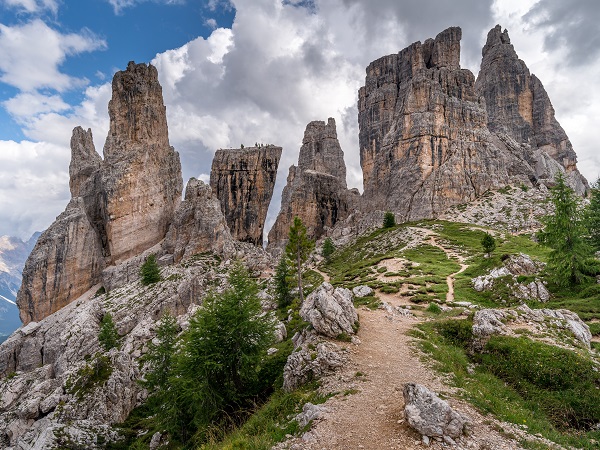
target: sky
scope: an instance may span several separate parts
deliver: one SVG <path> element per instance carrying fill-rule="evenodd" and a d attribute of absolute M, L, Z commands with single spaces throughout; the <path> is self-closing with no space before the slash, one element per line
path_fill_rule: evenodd
<path fill-rule="evenodd" d="M 600 157 L 596 136 L 600 115 L 600 3 L 594 0 L 271 0 L 0 0 L 0 234 L 28 238 L 33 232 L 47 228 L 68 203 L 69 140 L 75 125 L 93 129 L 95 147 L 101 155 L 108 128 L 108 103 L 111 93 L 110 81 L 115 72 L 126 68 L 128 61 L 151 63 L 157 67 L 167 110 L 170 142 L 181 155 L 184 183 L 192 176 L 207 181 L 215 149 L 269 143 L 284 147 L 276 187 L 267 222 L 269 229 L 280 207 L 280 196 L 290 165 L 296 162 L 307 122 L 335 118 L 348 169 L 348 186 L 363 189 L 358 146 L 357 91 L 364 82 L 366 65 L 384 55 L 396 53 L 413 42 L 433 37 L 448 26 L 460 26 L 463 31 L 461 65 L 477 74 L 487 33 L 496 23 L 507 29 L 518 55 L 542 81 L 579 158 L 579 170 L 592 182 L 600 176 Z"/>

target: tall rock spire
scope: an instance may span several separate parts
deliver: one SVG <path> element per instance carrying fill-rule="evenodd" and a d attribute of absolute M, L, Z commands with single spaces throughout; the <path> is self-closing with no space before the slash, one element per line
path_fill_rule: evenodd
<path fill-rule="evenodd" d="M 519 59 L 506 30 L 502 31 L 501 26 L 497 25 L 489 31 L 486 43 L 482 51 L 481 69 L 476 82 L 477 92 L 485 98 L 489 128 L 492 132 L 506 134 L 520 144 L 527 144 L 533 149 L 544 152 L 556 161 L 565 169 L 570 185 L 581 194 L 587 189 L 587 182 L 578 171 L 576 166 L 577 158 L 572 146 L 564 130 L 555 118 L 555 112 L 548 96 L 540 80 L 530 72 L 525 63 Z M 537 173 L 538 177 L 544 178 L 547 174 Z"/>
<path fill-rule="evenodd" d="M 216 151 L 212 164 L 210 183 L 212 190 L 220 201 L 222 210 L 230 230 L 234 239 L 262 246 L 265 221 L 275 185 L 278 166 L 282 151 L 282 147 L 267 146 L 232 149 L 220 149 Z"/>
<path fill-rule="evenodd" d="M 340 220 L 345 219 L 352 210 L 351 204 L 354 200 L 353 194 L 347 190 L 346 179 L 346 169 L 343 152 L 337 138 L 336 124 L 334 118 L 329 118 L 327 124 L 323 121 L 313 121 L 308 124 L 304 133 L 303 144 L 300 150 L 298 165 L 290 167 L 286 185 L 282 194 L 281 209 L 274 225 L 269 233 L 269 249 L 283 246 L 287 240 L 290 227 L 295 217 L 299 217 L 307 228 L 310 237 L 317 238 L 323 235 L 326 227 L 332 227 Z"/>
<path fill-rule="evenodd" d="M 118 263 L 140 253 L 163 239 L 172 220 L 177 206 L 181 199 L 182 187 L 181 167 L 178 153 L 169 145 L 166 113 L 156 68 L 151 65 L 129 63 L 126 70 L 115 74 L 112 85 L 112 98 L 109 104 L 110 128 L 104 148 L 103 182 L 105 195 L 106 229 L 111 263 Z"/>

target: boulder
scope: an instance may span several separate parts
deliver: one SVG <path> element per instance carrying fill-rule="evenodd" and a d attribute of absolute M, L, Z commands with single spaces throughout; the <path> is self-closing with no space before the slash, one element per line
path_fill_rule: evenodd
<path fill-rule="evenodd" d="M 361 298 L 373 295 L 374 293 L 373 289 L 368 286 L 363 285 L 354 287 L 352 291 L 355 297 L 360 298 Z"/>
<path fill-rule="evenodd" d="M 316 345 L 314 350 L 306 346 L 290 354 L 284 367 L 283 382 L 283 388 L 288 391 L 292 391 L 303 384 L 312 379 L 316 379 L 331 372 L 340 367 L 346 362 L 347 358 L 344 351 L 339 348 L 336 344 L 329 342 L 321 342 Z"/>
<path fill-rule="evenodd" d="M 295 416 L 294 420 L 296 420 L 302 429 L 312 421 L 320 418 L 328 411 L 326 407 L 321 405 L 315 405 L 309 402 L 303 405 L 302 412 L 296 416 Z"/>
<path fill-rule="evenodd" d="M 343 288 L 335 288 L 330 284 L 325 282 L 307 297 L 301 307 L 300 312 L 300 316 L 305 320 L 310 323 L 317 332 L 326 336 L 335 337 L 343 333 L 350 335 L 354 333 L 354 325 L 358 320 L 358 316 L 353 305 L 353 297 L 350 290 Z"/>
<path fill-rule="evenodd" d="M 424 436 L 436 438 L 443 438 L 447 437 L 454 439 L 461 437 L 466 431 L 469 424 L 470 426 L 470 419 L 451 408 L 447 402 L 441 399 L 433 392 L 421 385 L 414 383 L 406 383 L 403 388 L 403 392 L 405 404 L 405 417 L 409 425 Z"/>

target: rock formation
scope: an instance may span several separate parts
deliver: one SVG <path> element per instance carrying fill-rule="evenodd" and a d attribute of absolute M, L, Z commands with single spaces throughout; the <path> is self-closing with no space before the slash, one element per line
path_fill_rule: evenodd
<path fill-rule="evenodd" d="M 210 183 L 212 189 L 221 203 L 221 207 L 228 226 L 234 238 L 240 241 L 249 242 L 255 245 L 262 246 L 265 220 L 273 192 L 282 148 L 270 145 L 266 146 L 237 149 L 219 149 L 215 154 L 212 165 Z"/>
<path fill-rule="evenodd" d="M 528 144 L 531 148 L 528 160 L 536 169 L 536 175 L 541 178 L 550 178 L 538 161 L 539 157 L 536 150 L 542 151 L 558 162 L 566 170 L 571 184 L 578 192 L 584 193 L 587 188 L 587 183 L 576 168 L 576 155 L 566 134 L 556 119 L 554 110 L 547 94 L 540 80 L 530 72 L 525 63 L 519 59 L 506 30 L 502 31 L 499 24 L 488 33 L 486 43 L 482 51 L 481 69 L 476 82 L 477 93 L 484 97 L 487 110 L 489 129 L 493 132 L 506 134 L 520 144 Z"/>
<path fill-rule="evenodd" d="M 335 288 L 329 283 L 325 282 L 309 295 L 301 306 L 299 313 L 304 320 L 311 324 L 315 331 L 320 334 L 334 338 L 343 333 L 350 335 L 355 333 L 354 327 L 358 320 L 358 316 L 353 304 L 353 293 L 348 289 L 339 287 Z"/>
<path fill-rule="evenodd" d="M 24 324 L 42 319 L 77 298 L 102 279 L 102 272 L 105 266 L 119 263 L 148 249 L 164 238 L 180 199 L 182 186 L 179 156 L 168 143 L 166 115 L 156 69 L 152 66 L 130 62 L 126 71 L 116 73 L 113 82 L 113 96 L 109 105 L 110 129 L 104 149 L 103 161 L 94 148 L 91 130 L 85 131 L 80 127 L 74 129 L 71 141 L 70 186 L 72 198 L 66 209 L 41 236 L 25 265 L 22 285 L 17 297 L 21 320 Z"/>
<path fill-rule="evenodd" d="M 348 216 L 358 198 L 357 191 L 348 191 L 346 183 L 346 169 L 343 157 L 343 152 L 338 141 L 335 120 L 329 117 L 327 124 L 322 121 L 313 121 L 308 124 L 304 133 L 303 144 L 300 150 L 298 165 L 290 167 L 286 185 L 282 194 L 281 210 L 272 229 L 269 233 L 269 249 L 285 244 L 294 217 L 299 217 L 308 230 L 308 235 L 313 238 L 319 238 L 324 232 L 326 227 L 332 227 L 339 221 Z"/>
<path fill-rule="evenodd" d="M 538 152 L 534 155 L 531 148 L 505 133 L 493 134 L 488 127 L 488 117 L 484 100 L 476 89 L 473 73 L 459 66 L 461 30 L 455 27 L 441 32 L 436 38 L 414 43 L 397 54 L 386 56 L 375 61 L 368 66 L 365 86 L 359 90 L 359 139 L 364 188 L 362 207 L 364 211 L 393 210 L 400 221 L 437 217 L 450 206 L 470 201 L 478 197 L 486 191 L 500 188 L 510 184 L 532 186 L 562 170 L 574 171 L 574 160 L 570 155 L 566 142 L 554 127 L 557 123 L 541 118 Z M 532 114 L 554 116 L 548 101 L 541 100 Z M 550 140 L 565 151 L 554 151 L 560 161 L 555 160 L 546 153 Z M 497 114 L 499 123 L 505 119 Z M 484 66 L 492 64 L 485 59 Z"/>
<path fill-rule="evenodd" d="M 188 182 L 186 189 L 184 201 L 180 204 L 176 211 L 174 220 L 165 239 L 163 249 L 168 254 L 172 254 L 174 262 L 178 262 L 183 259 L 196 254 L 211 251 L 221 254 L 227 248 L 229 254 L 234 250 L 231 236 L 223 215 L 219 201 L 213 194 L 211 187 L 192 177 Z"/>
<path fill-rule="evenodd" d="M 118 263 L 135 255 L 159 242 L 163 239 L 174 216 L 175 209 L 180 201 L 182 189 L 181 169 L 179 156 L 169 144 L 166 114 L 156 68 L 151 65 L 130 63 L 126 70 L 115 74 L 112 85 L 112 98 L 109 104 L 110 128 L 104 148 L 104 160 L 103 177 L 107 235 L 111 263 Z"/>

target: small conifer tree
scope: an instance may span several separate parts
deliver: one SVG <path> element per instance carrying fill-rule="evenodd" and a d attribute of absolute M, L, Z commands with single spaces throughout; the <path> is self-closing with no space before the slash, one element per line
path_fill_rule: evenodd
<path fill-rule="evenodd" d="M 140 273 L 141 279 L 142 284 L 146 286 L 157 282 L 161 280 L 160 271 L 155 255 L 153 253 L 147 257 L 145 261 L 142 265 L 140 269 Z"/>
<path fill-rule="evenodd" d="M 101 322 L 99 336 L 98 334 L 98 339 L 103 348 L 107 351 L 118 346 L 119 336 L 111 314 L 107 312 L 103 317 Z"/>
<path fill-rule="evenodd" d="M 484 236 L 482 239 L 481 244 L 483 248 L 485 254 L 489 257 L 491 253 L 495 250 L 496 246 L 496 242 L 494 238 L 491 234 L 487 233 L 486 232 Z"/>
<path fill-rule="evenodd" d="M 585 224 L 587 231 L 587 239 L 594 251 L 600 251 L 600 177 L 591 187 L 589 199 L 591 200 L 585 210 Z"/>
<path fill-rule="evenodd" d="M 277 265 L 274 277 L 275 287 L 275 291 L 277 302 L 279 308 L 285 308 L 291 304 L 292 299 L 290 283 L 290 266 L 286 255 L 282 255 L 279 264 Z"/>
<path fill-rule="evenodd" d="M 315 244 L 307 235 L 307 230 L 300 218 L 295 217 L 292 226 L 290 227 L 288 243 L 286 247 L 286 254 L 290 261 L 294 264 L 294 268 L 296 272 L 300 302 L 302 303 L 304 300 L 302 280 L 303 265 L 314 248 Z"/>
<path fill-rule="evenodd" d="M 328 263 L 329 262 L 331 257 L 335 251 L 335 246 L 331 238 L 328 238 L 323 242 L 322 255 Z"/>
<path fill-rule="evenodd" d="M 559 173 L 556 179 L 556 184 L 551 190 L 550 200 L 554 206 L 554 213 L 541 219 L 545 227 L 538 235 L 539 241 L 552 249 L 550 254 L 547 268 L 555 283 L 561 287 L 566 287 L 580 284 L 589 279 L 589 274 L 596 270 L 591 260 L 592 249 L 584 238 L 585 228 L 578 197 L 567 184 L 563 174 Z"/>
<path fill-rule="evenodd" d="M 391 228 L 395 226 L 396 224 L 395 215 L 391 211 L 387 211 L 384 215 L 383 224 L 383 228 Z"/>
<path fill-rule="evenodd" d="M 148 389 L 150 393 L 154 393 L 162 397 L 168 391 L 168 380 L 172 370 L 172 361 L 177 341 L 178 327 L 176 320 L 168 311 L 161 319 L 156 331 L 156 344 L 153 340 L 149 341 L 147 353 L 142 357 L 142 361 L 148 365 L 148 371 L 142 384 Z"/>

